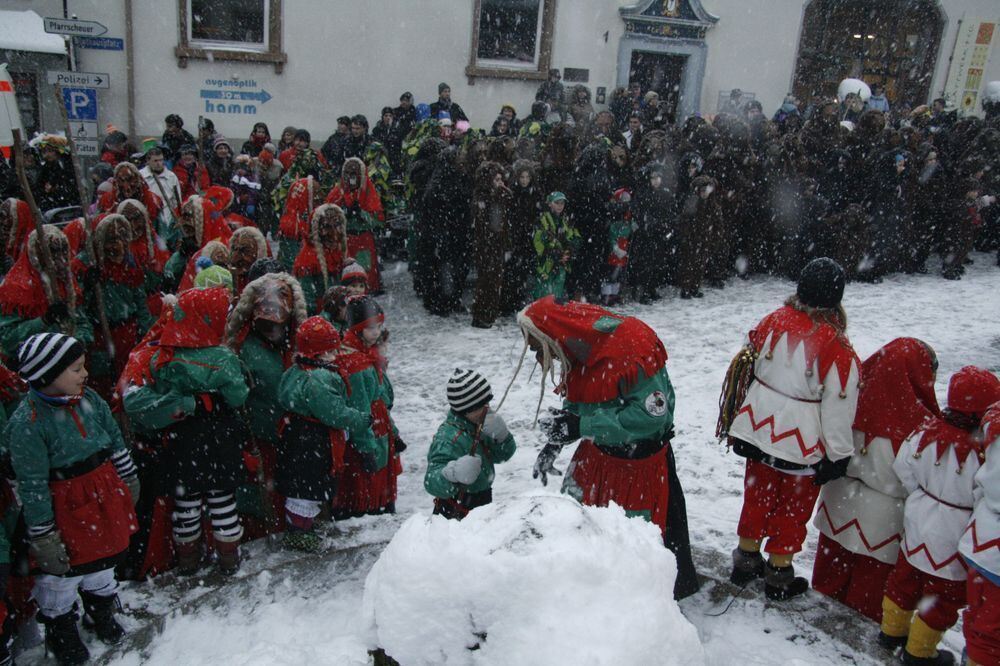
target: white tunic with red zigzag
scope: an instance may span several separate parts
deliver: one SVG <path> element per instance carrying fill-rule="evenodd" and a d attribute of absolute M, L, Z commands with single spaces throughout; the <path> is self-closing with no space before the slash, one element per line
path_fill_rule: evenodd
<path fill-rule="evenodd" d="M 910 436 L 902 445 L 892 467 L 908 493 L 904 511 L 904 538 L 901 546 L 904 555 L 911 565 L 924 572 L 947 580 L 966 580 L 966 569 L 958 553 L 959 542 L 972 514 L 974 478 L 981 465 L 976 447 L 967 445 L 972 441 L 972 434 L 933 418 Z"/>
<path fill-rule="evenodd" d="M 853 432 L 855 451 L 849 463 L 845 477 L 829 482 L 823 486 L 819 499 L 814 524 L 822 533 L 853 553 L 872 558 L 889 565 L 896 563 L 903 531 L 903 510 L 907 493 L 893 469 L 895 455 L 891 441 L 883 437 L 874 437 L 869 442 L 866 434 L 856 430 Z"/>
<path fill-rule="evenodd" d="M 770 456 L 801 465 L 812 465 L 825 457 L 831 460 L 843 459 L 853 454 L 852 426 L 856 413 L 860 375 L 860 363 L 849 342 L 830 325 L 816 323 L 804 312 L 785 306 L 764 318 L 749 335 L 749 341 L 759 353 L 755 366 L 755 379 L 729 430 L 729 435 L 754 445 Z"/>
<path fill-rule="evenodd" d="M 986 461 L 976 474 L 974 490 L 974 510 L 970 521 L 959 543 L 959 552 L 979 567 L 995 575 L 1000 576 L 1000 405 L 996 405 L 988 412 L 984 420 L 984 434 L 987 442 L 991 442 L 986 451 Z"/>

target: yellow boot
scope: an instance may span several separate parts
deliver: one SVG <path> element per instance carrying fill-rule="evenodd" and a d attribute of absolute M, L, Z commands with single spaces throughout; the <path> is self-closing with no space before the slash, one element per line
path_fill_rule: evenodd
<path fill-rule="evenodd" d="M 878 642 L 885 649 L 893 651 L 905 645 L 910 631 L 913 610 L 903 610 L 887 596 L 882 601 L 883 617 Z"/>
<path fill-rule="evenodd" d="M 951 666 L 956 662 L 953 654 L 947 651 L 939 651 L 937 648 L 944 631 L 935 630 L 927 625 L 918 615 L 913 621 L 902 657 L 904 664 L 916 666 Z"/>

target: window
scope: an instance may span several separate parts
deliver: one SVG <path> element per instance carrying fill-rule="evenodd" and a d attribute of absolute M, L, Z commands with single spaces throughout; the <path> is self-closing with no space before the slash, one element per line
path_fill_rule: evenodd
<path fill-rule="evenodd" d="M 474 7 L 472 44 L 469 64 L 465 72 L 471 79 L 478 76 L 506 78 L 545 79 L 550 65 L 552 37 L 556 0 L 475 0 Z"/>
<path fill-rule="evenodd" d="M 180 68 L 186 67 L 188 58 L 230 60 L 270 63 L 274 64 L 276 72 L 280 73 L 288 57 L 281 51 L 282 0 L 178 0 L 180 42 L 175 51 Z"/>

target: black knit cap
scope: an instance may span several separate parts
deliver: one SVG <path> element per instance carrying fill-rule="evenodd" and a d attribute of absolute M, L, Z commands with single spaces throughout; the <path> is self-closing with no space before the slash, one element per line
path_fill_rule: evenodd
<path fill-rule="evenodd" d="M 247 273 L 247 281 L 251 282 L 267 274 L 281 273 L 285 270 L 281 263 L 275 259 L 268 257 L 264 257 L 254 261 Z"/>
<path fill-rule="evenodd" d="M 827 257 L 822 257 L 810 261 L 801 271 L 797 288 L 797 296 L 802 303 L 808 307 L 830 309 L 839 305 L 842 299 L 846 282 L 846 274 L 843 268 L 835 261 Z"/>
<path fill-rule="evenodd" d="M 43 333 L 30 336 L 18 348 L 18 371 L 21 376 L 32 388 L 39 390 L 49 386 L 71 365 L 84 355 L 86 348 L 78 339 L 59 333 Z"/>
<path fill-rule="evenodd" d="M 352 328 L 367 321 L 380 316 L 383 314 L 383 310 L 375 299 L 369 295 L 365 295 L 349 299 L 347 306 L 347 323 L 349 328 Z"/>

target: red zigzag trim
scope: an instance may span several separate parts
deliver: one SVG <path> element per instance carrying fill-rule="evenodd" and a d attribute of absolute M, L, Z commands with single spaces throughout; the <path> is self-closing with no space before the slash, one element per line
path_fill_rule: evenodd
<path fill-rule="evenodd" d="M 772 445 L 784 439 L 794 436 L 797 442 L 803 457 L 807 457 L 812 453 L 818 451 L 825 453 L 822 442 L 818 441 L 816 445 L 812 447 L 806 447 L 798 428 L 794 428 L 778 435 L 775 431 L 774 415 L 770 415 L 759 423 L 755 419 L 751 405 L 747 404 L 738 411 L 737 417 L 741 414 L 746 413 L 755 432 L 766 426 L 770 426 L 771 433 L 770 436 Z"/>
<path fill-rule="evenodd" d="M 921 543 L 919 546 L 911 550 L 904 547 L 904 550 L 908 559 L 917 553 L 923 550 L 927 559 L 934 570 L 939 570 L 950 564 L 953 561 L 959 559 L 959 554 L 957 551 L 951 556 L 941 563 L 939 564 L 935 561 L 925 543 Z"/>
<path fill-rule="evenodd" d="M 884 541 L 874 546 L 870 544 L 861 528 L 859 521 L 855 518 L 845 524 L 839 528 L 835 526 L 824 500 L 820 503 L 819 507 L 823 512 L 835 535 L 839 534 L 853 526 L 857 531 L 861 539 L 869 552 L 874 552 L 882 548 L 892 542 L 899 542 L 903 539 L 900 534 L 893 535 Z"/>
<path fill-rule="evenodd" d="M 979 553 L 994 547 L 1000 549 L 1000 537 L 995 538 L 980 545 L 978 541 L 978 536 L 976 528 L 976 522 L 974 519 L 966 529 L 966 533 L 970 530 L 972 531 L 973 547 L 973 552 Z"/>

